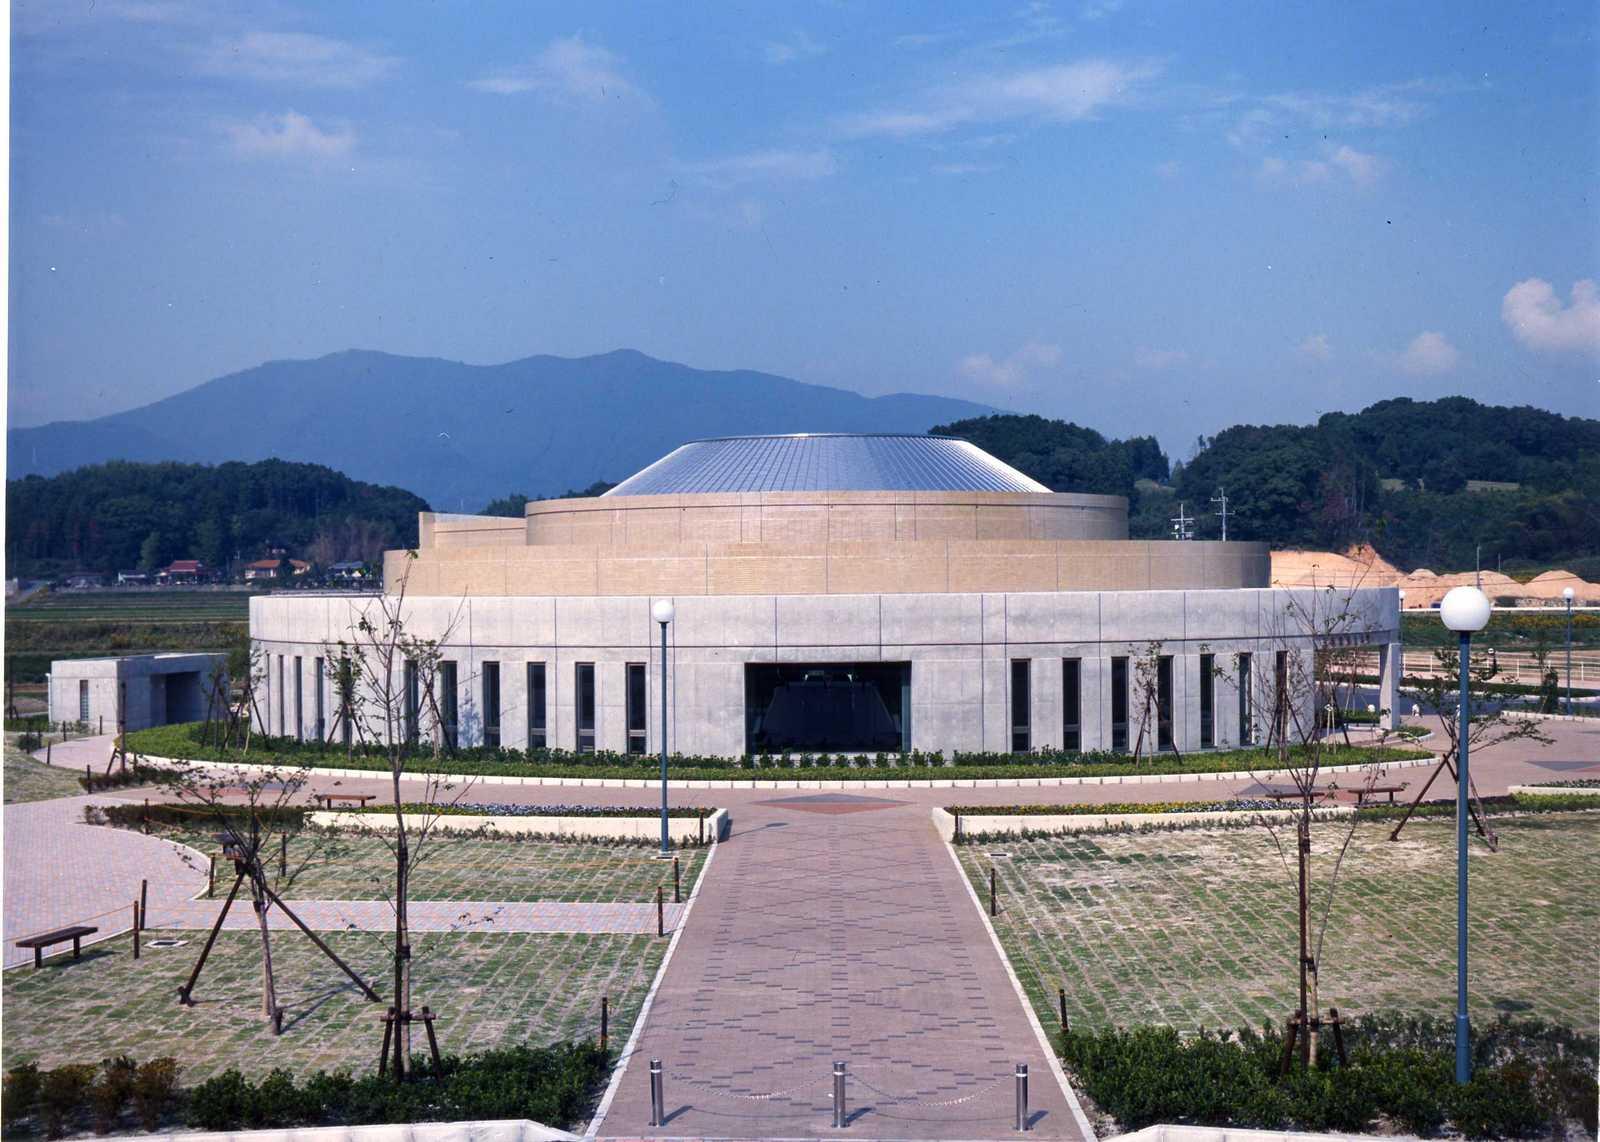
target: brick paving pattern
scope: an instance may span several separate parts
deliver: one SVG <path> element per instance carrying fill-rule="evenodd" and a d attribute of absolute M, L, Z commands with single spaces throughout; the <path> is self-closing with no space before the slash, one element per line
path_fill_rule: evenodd
<path fill-rule="evenodd" d="M 657 911 L 654 904 L 626 903 L 515 902 L 463 901 L 454 902 L 412 902 L 409 907 L 410 927 L 419 932 L 609 933 L 653 936 L 657 930 Z M 383 931 L 393 927 L 393 912 L 386 901 L 328 901 L 287 899 L 292 910 L 314 931 Z M 178 901 L 159 908 L 152 902 L 148 927 L 183 930 L 208 929 L 214 922 L 223 900 Z M 254 929 L 256 924 L 243 888 L 224 923 L 224 930 Z M 294 929 L 293 921 L 276 907 L 267 912 L 270 930 Z M 684 906 L 665 903 L 662 910 L 668 935 L 673 931 Z M 232 880 L 218 887 L 218 896 L 224 898 Z"/>
<path fill-rule="evenodd" d="M 1078 1128 L 954 866 L 930 826 L 924 806 L 844 794 L 789 797 L 768 792 L 768 800 L 742 807 L 732 836 L 706 874 L 700 899 L 660 986 L 619 1093 L 599 1131 L 607 1136 L 757 1138 L 813 1137 L 832 1133 L 830 1091 L 833 1060 L 849 1065 L 847 1096 L 852 1128 L 864 1138 L 997 1138 L 1010 1134 L 1014 1112 L 1013 1065 L 1030 1064 L 1033 1130 L 1043 1138 L 1078 1138 Z M 647 1062 L 662 1058 L 669 1120 L 659 1130 L 649 1127 Z"/>

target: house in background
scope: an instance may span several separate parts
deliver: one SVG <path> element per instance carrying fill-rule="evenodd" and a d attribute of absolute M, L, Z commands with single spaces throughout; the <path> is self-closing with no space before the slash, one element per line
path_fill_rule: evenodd
<path fill-rule="evenodd" d="M 279 579 L 282 558 L 273 557 L 256 561 L 246 565 L 243 576 L 246 581 L 266 581 Z M 289 559 L 293 577 L 298 578 L 308 573 L 312 567 L 309 562 L 296 559 Z"/>
<path fill-rule="evenodd" d="M 63 584 L 64 588 L 70 590 L 80 590 L 97 589 L 105 586 L 105 574 L 97 572 L 77 572 L 66 577 Z"/>
<path fill-rule="evenodd" d="M 212 576 L 201 560 L 186 559 L 174 561 L 156 574 L 156 582 L 165 585 L 191 585 L 206 581 Z"/>
<path fill-rule="evenodd" d="M 331 564 L 328 569 L 328 579 L 333 582 L 348 585 L 359 585 L 370 581 L 373 577 L 372 569 L 363 561 L 342 561 Z"/>

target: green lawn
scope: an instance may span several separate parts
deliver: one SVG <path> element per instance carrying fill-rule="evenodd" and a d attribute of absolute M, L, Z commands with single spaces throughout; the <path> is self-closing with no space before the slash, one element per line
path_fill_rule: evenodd
<path fill-rule="evenodd" d="M 123 1052 L 143 1060 L 169 1053 L 179 1058 L 186 1086 L 232 1067 L 257 1077 L 279 1066 L 298 1072 L 344 1068 L 359 1073 L 375 1067 L 382 1036 L 381 1007 L 368 1001 L 299 933 L 273 932 L 272 946 L 280 1003 L 287 1007 L 284 1035 L 276 1038 L 261 1017 L 260 936 L 245 931 L 221 934 L 195 992 L 195 1007 L 179 1006 L 175 992 L 195 962 L 204 933 L 147 931 L 143 959 L 134 961 L 127 937 L 86 949 L 82 960 L 49 960 L 43 970 L 17 969 L 4 973 L 4 1068 L 34 1059 L 44 1066 L 97 1061 Z M 610 996 L 613 1044 L 624 1043 L 668 943 L 640 936 L 452 933 L 417 939 L 413 999 L 440 1013 L 437 1029 L 443 1051 L 598 1037 L 600 996 Z M 377 933 L 330 933 L 328 942 L 388 998 L 386 947 Z M 181 948 L 150 948 L 149 940 L 164 936 L 186 940 Z M 427 1050 L 419 1027 L 416 1049 Z"/>
<path fill-rule="evenodd" d="M 413 872 L 411 899 L 418 901 L 465 900 L 528 902 L 538 901 L 653 902 L 657 885 L 664 885 L 668 902 L 672 899 L 672 864 L 652 858 L 653 847 L 637 844 L 548 841 L 436 834 L 427 843 L 422 861 Z M 277 889 L 288 899 L 386 900 L 393 883 L 393 859 L 388 846 L 379 836 L 309 833 L 292 836 L 289 845 L 290 885 Z M 678 850 L 683 895 L 687 896 L 709 849 L 693 848 Z M 208 855 L 219 850 L 212 831 L 162 832 Z M 218 884 L 222 885 L 225 866 L 218 861 Z M 275 858 L 269 861 L 269 870 L 278 868 Z"/>
<path fill-rule="evenodd" d="M 1288 871 L 1263 828 L 1078 836 L 960 846 L 960 860 L 986 902 L 988 868 L 998 869 L 1002 909 L 995 928 L 1045 1026 L 1057 1026 L 1057 987 L 1065 987 L 1069 1020 L 1080 1026 L 1168 1024 L 1185 1031 L 1282 1021 L 1295 1007 L 1297 938 L 1292 838 L 1285 841 Z M 1555 813 L 1494 821 L 1502 842 L 1498 854 L 1475 845 L 1471 851 L 1470 1010 L 1480 1020 L 1505 1012 L 1532 1014 L 1594 1034 L 1600 967 L 1600 813 Z M 1455 967 L 1454 823 L 1431 818 L 1410 823 L 1398 843 L 1386 840 L 1392 821 L 1358 824 L 1336 894 L 1321 967 L 1321 1005 L 1350 1013 L 1391 1010 L 1448 1016 L 1453 1012 Z M 1342 830 L 1330 822 L 1315 833 L 1312 872 L 1314 886 L 1330 873 Z"/>
<path fill-rule="evenodd" d="M 4 803 L 28 802 L 81 795 L 84 791 L 78 783 L 78 774 L 58 767 L 46 766 L 15 746 L 16 735 L 7 733 L 5 737 L 4 768 Z"/>

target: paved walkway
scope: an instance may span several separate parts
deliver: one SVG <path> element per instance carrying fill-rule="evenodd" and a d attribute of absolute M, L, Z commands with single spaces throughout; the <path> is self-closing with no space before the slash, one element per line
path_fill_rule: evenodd
<path fill-rule="evenodd" d="M 658 915 L 654 903 L 494 902 L 411 902 L 409 910 L 411 929 L 421 932 L 473 931 L 478 932 L 617 934 L 655 935 Z M 291 900 L 286 901 L 303 922 L 315 931 L 392 930 L 395 916 L 387 901 Z M 158 909 L 152 901 L 148 928 L 208 930 L 215 921 L 222 899 L 176 902 Z M 255 918 L 241 889 L 241 899 L 233 905 L 224 924 L 224 930 L 255 929 Z M 267 912 L 270 929 L 293 929 L 293 920 L 275 907 Z M 683 910 L 683 905 L 665 904 L 663 910 L 668 933 L 672 932 Z M 218 895 L 224 897 L 231 882 L 218 886 Z"/>
<path fill-rule="evenodd" d="M 631 1137 L 794 1138 L 831 1134 L 831 1065 L 837 1059 L 849 1064 L 847 1099 L 853 1132 L 867 1138 L 1001 1138 L 1013 1132 L 1015 1063 L 1030 1064 L 1033 1130 L 1044 1139 L 1082 1136 L 971 898 L 920 805 L 883 796 L 768 793 L 768 799 L 744 805 L 704 879 L 693 914 L 665 974 L 617 1097 L 600 1128 L 602 1135 Z M 647 1062 L 663 1059 L 668 1121 L 659 1129 L 649 1127 Z"/>

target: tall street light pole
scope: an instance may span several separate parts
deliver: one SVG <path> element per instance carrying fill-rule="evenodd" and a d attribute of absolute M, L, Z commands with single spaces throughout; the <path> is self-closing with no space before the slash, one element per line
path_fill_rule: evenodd
<path fill-rule="evenodd" d="M 668 652 L 668 626 L 674 620 L 675 608 L 671 600 L 661 599 L 652 606 L 652 617 L 660 625 L 661 639 L 661 714 L 660 747 L 661 807 L 660 826 L 660 858 L 666 859 L 670 858 L 670 848 L 668 814 L 668 696 L 667 692 L 668 680 L 667 656 Z"/>
<path fill-rule="evenodd" d="M 1467 1005 L 1468 930 L 1468 875 L 1467 860 L 1469 796 L 1468 758 L 1470 733 L 1470 647 L 1472 634 L 1484 628 L 1491 615 L 1490 601 L 1478 587 L 1460 586 L 1449 591 L 1440 604 L 1441 619 L 1447 628 L 1458 633 L 1460 649 L 1457 727 L 1458 763 L 1457 820 L 1457 952 L 1456 1081 L 1464 1085 L 1470 1078 L 1469 1020 Z"/>
<path fill-rule="evenodd" d="M 1563 589 L 1563 596 L 1566 608 L 1566 659 L 1565 666 L 1566 672 L 1565 715 L 1569 718 L 1573 716 L 1572 705 L 1572 615 L 1574 595 L 1574 589 L 1570 586 Z"/>

